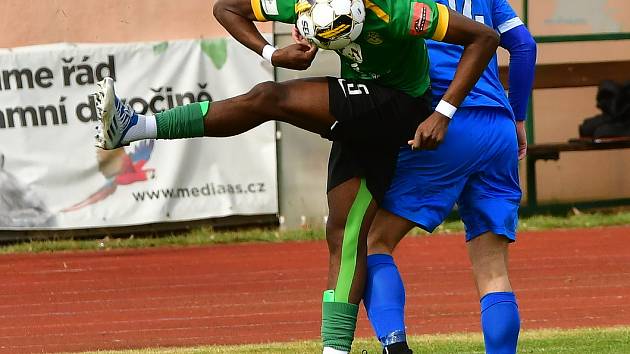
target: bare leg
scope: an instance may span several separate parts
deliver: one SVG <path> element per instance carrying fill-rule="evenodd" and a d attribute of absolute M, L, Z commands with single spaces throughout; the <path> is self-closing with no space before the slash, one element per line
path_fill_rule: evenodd
<path fill-rule="evenodd" d="M 213 102 L 201 102 L 177 107 L 158 113 L 154 116 L 137 115 L 130 106 L 122 104 L 115 94 L 114 83 L 111 78 L 106 78 L 100 85 L 97 94 L 99 122 L 95 142 L 97 146 L 107 150 L 112 150 L 134 141 L 148 139 L 171 139 L 192 138 L 204 136 L 213 137 L 224 137 L 233 136 L 247 131 L 265 122 L 272 120 L 279 120 L 321 135 L 326 134 L 336 121 L 329 111 L 328 78 L 299 79 L 281 83 L 269 82 L 260 83 L 245 94 L 224 100 Z"/>
<path fill-rule="evenodd" d="M 314 78 L 294 80 L 281 83 L 271 82 L 265 82 L 257 85 L 247 93 L 236 97 L 220 101 L 213 102 L 204 121 L 205 135 L 213 137 L 225 137 L 240 134 L 270 120 L 277 120 L 289 123 L 300 128 L 319 134 L 327 132 L 336 120 L 329 112 L 329 101 L 328 82 L 326 78 Z"/>
<path fill-rule="evenodd" d="M 504 237 L 488 232 L 473 239 L 467 243 L 468 252 L 472 265 L 476 285 L 479 296 L 482 297 L 488 293 L 493 292 L 511 292 L 512 290 L 508 275 L 508 240 Z"/>

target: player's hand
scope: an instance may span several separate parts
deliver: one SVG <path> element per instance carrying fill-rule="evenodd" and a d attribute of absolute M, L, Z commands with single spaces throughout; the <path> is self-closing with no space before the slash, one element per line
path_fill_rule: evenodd
<path fill-rule="evenodd" d="M 450 122 L 450 118 L 438 112 L 434 112 L 423 122 L 418 126 L 413 140 L 407 141 L 413 150 L 418 150 L 422 149 L 427 150 L 431 150 L 436 149 L 443 140 L 446 134 Z"/>
<path fill-rule="evenodd" d="M 311 44 L 296 43 L 277 50 L 273 53 L 272 60 L 272 65 L 279 67 L 296 70 L 305 70 L 309 68 L 316 55 L 318 49 L 315 45 Z"/>
<path fill-rule="evenodd" d="M 527 153 L 527 137 L 525 125 L 525 121 L 517 121 L 516 124 L 516 130 L 518 142 L 518 156 L 519 160 L 521 160 L 525 158 Z"/>
<path fill-rule="evenodd" d="M 309 44 L 308 40 L 301 35 L 298 29 L 294 26 L 292 29 L 292 38 L 296 44 L 300 44 L 309 45 Z"/>

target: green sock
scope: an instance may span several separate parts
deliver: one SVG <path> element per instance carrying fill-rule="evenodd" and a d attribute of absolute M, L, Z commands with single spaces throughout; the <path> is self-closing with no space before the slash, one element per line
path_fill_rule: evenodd
<path fill-rule="evenodd" d="M 206 101 L 203 102 L 190 104 L 178 107 L 156 114 L 157 134 L 157 139 L 175 139 L 200 137 L 204 136 L 204 118 L 209 109 L 210 102 Z"/>
<path fill-rule="evenodd" d="M 322 307 L 322 324 L 321 333 L 323 346 L 343 351 L 350 352 L 354 336 L 356 325 L 359 305 L 349 303 L 337 302 L 330 302 L 324 301 Z"/>

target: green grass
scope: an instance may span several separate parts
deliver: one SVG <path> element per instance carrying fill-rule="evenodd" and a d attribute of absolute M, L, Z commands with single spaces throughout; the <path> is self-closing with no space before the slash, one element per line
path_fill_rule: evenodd
<path fill-rule="evenodd" d="M 577 353 L 582 354 L 599 353 L 613 354 L 630 353 L 630 327 L 615 327 L 611 328 L 576 329 L 572 330 L 545 330 L 525 331 L 521 334 L 518 353 Z M 306 341 L 302 342 L 234 346 L 209 346 L 190 348 L 151 349 L 120 351 L 100 351 L 91 353 L 108 354 L 146 354 L 150 353 L 169 354 L 215 353 L 228 354 L 254 354 L 271 353 L 276 354 L 321 353 L 321 347 L 318 341 Z M 409 343 L 415 354 L 428 353 L 442 353 L 446 354 L 461 353 L 484 353 L 482 338 L 480 334 L 452 334 L 450 335 L 432 335 L 414 336 L 409 338 Z M 374 339 L 357 339 L 353 347 L 352 354 L 360 354 L 364 349 L 370 354 L 381 354 L 381 349 Z"/>
<path fill-rule="evenodd" d="M 609 226 L 622 225 L 630 225 L 630 212 L 604 213 L 600 212 L 596 213 L 578 213 L 579 214 L 570 215 L 565 217 L 553 216 L 539 215 L 523 218 L 519 222 L 519 231 L 528 231 L 545 230 L 565 228 L 585 228 Z M 463 231 L 464 227 L 461 221 L 449 221 L 439 226 L 436 232 L 450 233 Z M 420 233 L 424 232 L 420 229 Z"/>
<path fill-rule="evenodd" d="M 310 230 L 279 231 L 275 229 L 218 232 L 210 228 L 200 228 L 187 233 L 179 234 L 163 235 L 159 237 L 137 237 L 131 236 L 122 238 L 86 239 L 69 239 L 35 240 L 5 245 L 0 245 L 0 254 L 17 253 L 29 253 L 80 250 L 97 250 L 108 249 L 131 248 L 175 247 L 245 242 L 276 242 L 318 240 L 324 240 L 323 230 L 314 229 Z M 521 219 L 519 230 L 524 231 L 564 228 L 582 228 L 617 225 L 630 225 L 630 212 L 625 211 L 612 214 L 602 213 L 594 213 L 590 214 L 582 213 L 565 217 L 549 216 L 535 216 Z M 449 221 L 438 227 L 437 232 L 442 233 L 451 233 L 463 231 L 463 224 L 459 221 Z M 427 235 L 424 231 L 417 229 L 412 232 L 413 235 Z"/>
<path fill-rule="evenodd" d="M 122 249 L 133 248 L 178 247 L 247 242 L 279 242 L 296 241 L 319 240 L 323 239 L 323 230 L 294 230 L 281 232 L 275 229 L 259 229 L 235 231 L 215 231 L 211 228 L 200 228 L 186 233 L 155 236 L 136 237 L 132 234 L 128 237 L 95 239 L 66 239 L 34 240 L 3 245 L 0 246 L 0 254 L 21 253 L 28 253 L 85 250 Z"/>

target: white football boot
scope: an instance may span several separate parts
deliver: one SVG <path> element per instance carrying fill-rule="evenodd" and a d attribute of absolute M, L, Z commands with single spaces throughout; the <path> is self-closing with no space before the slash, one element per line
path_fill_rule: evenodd
<path fill-rule="evenodd" d="M 123 104 L 119 98 L 115 96 L 114 81 L 111 77 L 106 77 L 105 79 L 97 83 L 99 91 L 95 93 L 98 119 L 96 139 L 95 146 L 107 150 L 112 150 L 129 144 L 129 142 L 123 142 L 126 134 L 128 133 L 129 129 L 138 123 L 138 115 L 130 106 Z"/>

